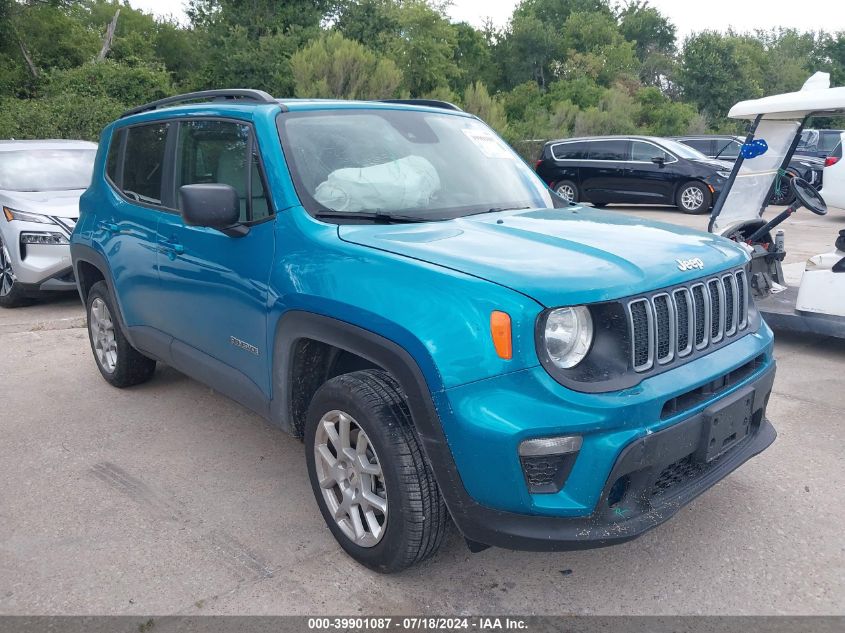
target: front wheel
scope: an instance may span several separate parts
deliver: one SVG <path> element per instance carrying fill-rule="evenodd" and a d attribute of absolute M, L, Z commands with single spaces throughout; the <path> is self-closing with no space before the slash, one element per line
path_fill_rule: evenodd
<path fill-rule="evenodd" d="M 398 384 L 389 374 L 380 370 L 363 370 L 335 377 L 321 386 L 310 403 L 305 429 L 306 463 L 314 495 L 326 523 L 341 547 L 358 562 L 378 572 L 389 573 L 402 570 L 433 555 L 441 544 L 445 530 L 447 511 L 432 473 L 423 455 L 404 396 Z"/>
<path fill-rule="evenodd" d="M 16 277 L 13 269 L 10 254 L 6 246 L 0 236 L 0 307 L 7 308 L 14 308 L 28 305 L 33 301 L 26 295 Z"/>
<path fill-rule="evenodd" d="M 683 213 L 690 214 L 698 214 L 705 213 L 710 207 L 712 200 L 712 195 L 708 187 L 700 182 L 693 181 L 684 184 L 678 191 L 676 198 L 676 205 Z"/>

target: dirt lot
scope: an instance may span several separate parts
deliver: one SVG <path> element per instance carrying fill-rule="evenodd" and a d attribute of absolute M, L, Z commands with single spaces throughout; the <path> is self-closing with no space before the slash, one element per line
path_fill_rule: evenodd
<path fill-rule="evenodd" d="M 630 543 L 606 549 L 573 553 L 535 554 L 492 549 L 471 555 L 454 529 L 437 558 L 400 576 L 383 577 L 361 568 L 344 555 L 322 523 L 307 482 L 302 445 L 220 395 L 170 369 L 161 367 L 152 382 L 132 390 L 114 390 L 101 379 L 91 358 L 81 308 L 73 298 L 0 314 L 0 614 L 351 614 L 529 614 L 845 614 L 845 531 L 841 525 L 845 496 L 845 341 L 779 336 L 776 347 L 779 370 L 768 413 L 780 433 L 776 443 L 659 528 Z M 833 211 L 824 219 L 803 212 L 786 226 L 790 263 L 830 248 L 845 213 Z M 619 212 L 704 228 L 706 218 L 683 216 L 673 210 L 615 209 Z"/>

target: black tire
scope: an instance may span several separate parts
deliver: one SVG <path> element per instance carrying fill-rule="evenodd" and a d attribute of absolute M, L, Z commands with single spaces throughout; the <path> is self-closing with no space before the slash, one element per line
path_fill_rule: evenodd
<path fill-rule="evenodd" d="M 11 267 L 11 263 L 7 256 L 8 251 L 5 246 L 3 241 L 0 237 L 0 307 L 5 308 L 16 308 L 29 305 L 33 303 L 33 299 L 27 295 L 20 283 L 14 277 L 14 272 Z"/>
<path fill-rule="evenodd" d="M 596 208 L 606 208 L 608 205 L 608 203 L 600 202 L 594 202 L 593 201 L 592 206 Z"/>
<path fill-rule="evenodd" d="M 580 202 L 580 191 L 576 183 L 570 180 L 561 180 L 554 184 L 553 190 L 560 196 L 572 202 Z M 567 194 L 561 193 L 562 189 L 568 192 Z M 571 191 L 571 196 L 569 195 L 568 191 Z"/>
<path fill-rule="evenodd" d="M 676 205 L 678 209 L 684 213 L 695 215 L 705 213 L 709 210 L 712 203 L 712 195 L 708 187 L 702 183 L 697 181 L 691 181 L 682 185 L 678 190 L 676 196 Z M 689 198 L 684 195 L 688 193 L 692 197 L 696 198 L 697 202 L 694 206 L 688 203 Z"/>
<path fill-rule="evenodd" d="M 432 556 L 441 545 L 446 528 L 447 511 L 432 472 L 422 452 L 404 395 L 397 382 L 386 372 L 379 370 L 363 370 L 335 377 L 323 384 L 314 396 L 309 407 L 304 434 L 307 467 L 313 491 L 324 520 L 340 545 L 350 556 L 363 565 L 378 572 L 389 573 L 400 571 Z M 317 471 L 315 448 L 321 419 L 339 410 L 352 417 L 356 426 L 365 433 L 381 468 L 383 485 L 387 501 L 383 533 L 377 543 L 369 546 L 361 546 L 344 533 L 327 505 Z"/>
<path fill-rule="evenodd" d="M 86 311 L 89 339 L 96 364 L 103 378 L 112 385 L 119 388 L 124 388 L 147 382 L 153 376 L 156 365 L 156 361 L 145 356 L 132 347 L 122 331 L 115 307 L 108 288 L 105 282 L 101 281 L 94 284 L 89 291 L 86 303 Z M 92 325 L 92 307 L 97 299 L 106 305 L 112 325 L 116 354 L 116 361 L 112 370 L 104 366 L 98 354 L 95 344 L 95 336 Z"/>
<path fill-rule="evenodd" d="M 775 187 L 769 200 L 769 204 L 780 206 L 789 206 L 795 201 L 796 195 L 789 182 L 794 177 L 798 175 L 789 171 L 783 176 L 778 176 L 775 182 Z M 777 188 L 779 184 L 781 195 L 777 196 Z"/>

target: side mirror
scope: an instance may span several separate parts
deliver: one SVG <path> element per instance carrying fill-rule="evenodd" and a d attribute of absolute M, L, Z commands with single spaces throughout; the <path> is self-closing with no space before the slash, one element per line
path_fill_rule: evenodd
<path fill-rule="evenodd" d="M 240 212 L 240 199 L 235 189 L 229 185 L 216 183 L 198 184 L 185 185 L 179 188 L 181 215 L 187 225 L 214 228 L 228 234 L 228 230 L 239 224 Z"/>
<path fill-rule="evenodd" d="M 665 158 L 662 156 L 656 156 L 652 157 L 651 161 L 661 167 L 663 167 L 665 163 Z"/>

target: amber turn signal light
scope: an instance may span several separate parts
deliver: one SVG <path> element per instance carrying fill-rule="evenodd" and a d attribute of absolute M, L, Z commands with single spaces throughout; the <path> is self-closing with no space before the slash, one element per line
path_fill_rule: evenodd
<path fill-rule="evenodd" d="M 510 317 L 507 313 L 499 311 L 494 311 L 491 313 L 490 324 L 492 337 L 497 354 L 501 359 L 510 360 L 512 357 L 512 340 L 511 321 Z"/>

